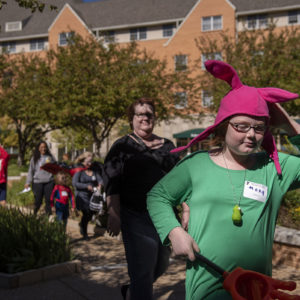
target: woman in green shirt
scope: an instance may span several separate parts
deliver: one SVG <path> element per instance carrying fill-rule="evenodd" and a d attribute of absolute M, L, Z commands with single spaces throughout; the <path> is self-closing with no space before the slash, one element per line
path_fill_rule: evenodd
<path fill-rule="evenodd" d="M 300 126 L 290 118 L 280 105 L 275 103 L 294 99 L 299 96 L 283 90 L 272 88 L 258 89 L 243 85 L 232 67 L 224 62 L 208 61 L 205 68 L 216 77 L 225 80 L 231 85 L 232 89 L 222 100 L 214 125 L 209 127 L 186 146 L 179 149 L 184 149 L 214 133 L 214 142 L 220 146 L 208 152 L 200 151 L 185 157 L 176 167 L 154 186 L 148 194 L 147 204 L 150 215 L 163 243 L 167 244 L 171 242 L 175 254 L 188 256 L 186 279 L 186 300 L 213 299 L 231 299 L 230 294 L 222 288 L 222 278 L 201 263 L 195 260 L 194 251 L 199 252 L 229 272 L 239 266 L 245 269 L 253 270 L 271 276 L 272 258 L 272 248 L 276 219 L 282 197 L 288 190 L 300 187 L 300 158 L 277 152 L 275 142 L 268 129 L 269 125 L 285 128 L 288 134 L 295 135 L 300 133 Z M 172 207 L 184 202 L 190 207 L 188 233 L 181 227 L 173 213 Z M 261 146 L 266 152 L 258 152 Z"/>

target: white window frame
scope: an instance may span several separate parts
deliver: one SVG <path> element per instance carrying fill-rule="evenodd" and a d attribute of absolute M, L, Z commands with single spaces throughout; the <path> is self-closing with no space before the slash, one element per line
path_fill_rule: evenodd
<path fill-rule="evenodd" d="M 113 30 L 105 32 L 104 37 L 105 44 L 106 43 L 114 43 L 115 41 L 115 32 L 116 31 Z"/>
<path fill-rule="evenodd" d="M 2 43 L 2 52 L 4 52 L 4 50 L 8 51 L 6 52 L 10 54 L 12 53 L 16 53 L 16 42 L 12 41 L 14 42 L 6 42 Z"/>
<path fill-rule="evenodd" d="M 30 40 L 30 51 L 40 51 L 45 49 L 45 40 L 43 39 L 33 39 L 35 40 Z"/>
<path fill-rule="evenodd" d="M 300 11 L 294 10 L 293 11 L 289 11 L 288 14 L 288 24 L 296 24 L 300 23 Z"/>
<path fill-rule="evenodd" d="M 265 14 L 260 14 L 258 15 L 251 15 L 247 16 L 247 27 L 248 29 L 265 28 L 268 26 L 268 16 Z"/>
<path fill-rule="evenodd" d="M 222 15 L 218 15 L 216 16 L 210 16 L 202 17 L 202 24 L 201 28 L 203 32 L 210 31 L 222 30 L 223 28 L 223 19 Z M 219 20 L 220 18 L 220 22 Z"/>
<path fill-rule="evenodd" d="M 175 67 L 175 71 L 183 71 L 187 70 L 188 62 L 188 56 L 186 55 L 181 54 L 179 55 L 175 55 L 174 59 Z"/>
<path fill-rule="evenodd" d="M 175 108 L 178 109 L 183 109 L 187 107 L 188 105 L 188 100 L 187 93 L 185 92 L 176 92 L 174 95 Z"/>
<path fill-rule="evenodd" d="M 130 39 L 131 41 L 140 40 L 146 40 L 147 38 L 147 27 L 141 27 L 139 28 L 134 28 L 130 29 Z"/>
<path fill-rule="evenodd" d="M 217 60 L 221 61 L 223 60 L 222 57 L 222 53 L 220 52 L 213 52 L 215 53 L 210 53 L 202 54 L 201 57 L 201 63 L 202 61 L 201 68 L 204 69 L 205 69 L 205 67 L 204 63 L 208 60 Z"/>
<path fill-rule="evenodd" d="M 6 32 L 21 31 L 22 29 L 22 23 L 21 21 L 17 21 L 15 22 L 6 22 L 5 25 L 5 30 Z"/>
<path fill-rule="evenodd" d="M 213 97 L 209 91 L 203 90 L 202 91 L 202 106 L 205 107 L 209 107 L 213 105 Z"/>
<path fill-rule="evenodd" d="M 58 41 L 59 46 L 64 46 L 68 45 L 68 39 L 70 39 L 73 35 L 74 37 L 74 32 L 72 31 L 70 32 L 63 32 L 59 33 L 59 43 Z M 63 40 L 62 38 L 65 34 L 65 38 Z"/>
<path fill-rule="evenodd" d="M 162 29 L 163 37 L 169 37 L 173 36 L 174 32 L 174 25 L 172 24 L 165 24 Z"/>

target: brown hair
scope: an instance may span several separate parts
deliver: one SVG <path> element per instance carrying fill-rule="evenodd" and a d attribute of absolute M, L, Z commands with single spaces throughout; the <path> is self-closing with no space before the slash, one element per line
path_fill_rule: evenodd
<path fill-rule="evenodd" d="M 92 152 L 87 151 L 83 153 L 76 158 L 75 162 L 76 164 L 81 163 L 89 156 L 92 156 L 93 159 L 94 155 Z"/>
<path fill-rule="evenodd" d="M 59 171 L 56 175 L 56 179 L 55 177 L 56 181 L 55 179 L 57 185 L 62 185 L 65 183 L 61 181 L 63 180 L 61 179 L 63 175 L 67 176 L 69 174 L 63 171 Z"/>
<path fill-rule="evenodd" d="M 135 115 L 135 107 L 140 104 L 141 105 L 147 104 L 152 108 L 154 115 L 155 113 L 155 107 L 154 100 L 150 98 L 143 97 L 136 100 L 128 107 L 127 112 L 128 121 L 130 125 L 131 129 L 133 129 L 132 123 L 134 115 Z"/>
<path fill-rule="evenodd" d="M 229 122 L 229 118 L 227 119 L 226 119 L 217 126 L 214 131 L 214 135 L 212 139 L 208 142 L 210 148 L 219 148 L 221 152 L 223 150 L 226 133 L 228 126 Z"/>

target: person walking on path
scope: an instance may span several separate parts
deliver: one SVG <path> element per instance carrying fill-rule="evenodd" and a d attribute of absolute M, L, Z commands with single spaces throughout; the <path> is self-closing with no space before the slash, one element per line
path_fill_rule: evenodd
<path fill-rule="evenodd" d="M 68 185 L 67 184 L 67 178 L 68 174 L 65 172 L 61 171 L 57 173 L 56 178 L 56 185 L 55 185 L 51 195 L 50 200 L 51 207 L 55 206 L 56 216 L 57 220 L 63 222 L 65 229 L 66 229 L 68 217 L 69 217 L 69 203 L 71 203 L 71 210 L 74 211 L 75 209 L 75 199 L 72 191 Z"/>
<path fill-rule="evenodd" d="M 81 220 L 79 224 L 81 234 L 85 240 L 89 240 L 87 230 L 88 224 L 92 219 L 94 212 L 90 208 L 90 200 L 92 196 L 94 191 L 101 191 L 102 186 L 103 182 L 102 178 L 97 170 L 94 170 L 93 165 L 93 153 L 89 152 L 85 152 L 76 159 L 75 163 L 79 165 L 85 169 L 75 173 L 72 179 L 72 183 L 75 190 L 76 208 L 82 212 L 82 216 Z"/>
<path fill-rule="evenodd" d="M 107 227 L 108 233 L 112 236 L 118 235 L 121 229 L 128 267 L 128 272 L 130 279 L 130 285 L 122 286 L 121 291 L 124 299 L 137 300 L 150 300 L 153 296 L 153 283 L 168 267 L 170 251 L 168 247 L 164 247 L 161 243 L 146 208 L 146 194 L 159 179 L 172 169 L 178 159 L 177 155 L 171 154 L 170 150 L 175 147 L 171 141 L 153 134 L 153 130 L 155 122 L 155 107 L 152 99 L 140 98 L 130 105 L 128 109 L 128 118 L 132 133 L 122 137 L 113 144 L 104 162 L 104 172 L 106 196 L 108 209 L 108 222 Z"/>
<path fill-rule="evenodd" d="M 290 136 L 300 134 L 300 125 L 293 120 L 278 103 L 298 98 L 297 94 L 275 88 L 254 88 L 242 84 L 236 72 L 230 65 L 220 61 L 207 61 L 204 66 L 214 76 L 228 82 L 233 89 L 222 99 L 215 123 L 192 140 L 189 144 L 174 151 L 182 151 L 213 134 L 212 147 L 210 151 L 199 151 L 186 156 L 149 192 L 147 202 L 150 215 L 163 243 L 167 245 L 170 241 L 175 254 L 188 257 L 186 277 L 186 300 L 208 299 L 232 299 L 229 293 L 223 288 L 221 275 L 211 272 L 200 262 L 195 260 L 195 252 L 199 252 L 225 270 L 231 271 L 237 267 L 255 271 L 270 276 L 272 271 L 272 247 L 277 215 L 283 195 L 289 190 L 300 187 L 300 157 L 277 152 L 275 141 L 268 127 L 272 126 L 285 129 Z M 171 208 L 184 202 L 188 205 L 188 232 L 182 229 Z M 265 150 L 261 153 L 260 146 Z"/>
<path fill-rule="evenodd" d="M 44 141 L 42 141 L 37 144 L 30 162 L 28 173 L 25 186 L 25 189 L 28 189 L 32 183 L 32 188 L 34 195 L 35 200 L 34 207 L 34 213 L 36 214 L 39 210 L 42 203 L 43 197 L 45 197 L 45 211 L 47 215 L 51 215 L 50 197 L 54 186 L 55 185 L 53 175 L 50 173 L 40 168 L 45 164 L 55 162 L 55 160 L 49 149 L 47 143 Z"/>
<path fill-rule="evenodd" d="M 5 207 L 6 203 L 7 185 L 7 173 L 8 163 L 10 156 L 0 144 L 0 205 Z"/>

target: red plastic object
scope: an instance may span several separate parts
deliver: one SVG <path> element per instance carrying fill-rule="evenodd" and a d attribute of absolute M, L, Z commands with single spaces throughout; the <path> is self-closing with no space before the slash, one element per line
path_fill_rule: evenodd
<path fill-rule="evenodd" d="M 286 290 L 293 291 L 296 287 L 296 283 L 292 281 L 287 281 L 277 280 L 270 277 L 254 271 L 245 270 L 239 267 L 230 272 L 231 273 L 225 272 L 223 275 L 224 280 L 223 285 L 224 289 L 230 292 L 231 295 L 234 300 L 267 300 L 271 299 L 294 300 L 300 300 L 300 296 L 294 295 L 290 295 L 276 289 Z"/>
<path fill-rule="evenodd" d="M 195 253 L 196 258 L 205 263 L 210 267 L 223 276 L 224 280 L 223 285 L 224 289 L 231 293 L 233 300 L 269 300 L 273 299 L 288 300 L 300 300 L 300 295 L 291 295 L 277 290 L 279 289 L 293 291 L 296 287 L 296 283 L 292 281 L 285 281 L 274 279 L 268 276 L 254 271 L 246 270 L 238 267 L 231 272 L 226 271 L 199 253 Z"/>

